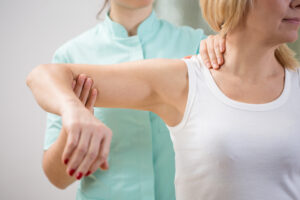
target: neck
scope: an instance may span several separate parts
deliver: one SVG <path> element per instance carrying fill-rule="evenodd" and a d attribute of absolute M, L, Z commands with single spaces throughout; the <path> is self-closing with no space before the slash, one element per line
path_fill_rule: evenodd
<path fill-rule="evenodd" d="M 283 72 L 283 68 L 278 62 L 274 54 L 276 47 L 271 45 L 265 44 L 257 39 L 257 34 L 249 33 L 240 29 L 240 31 L 233 33 L 227 35 L 226 41 L 226 50 L 225 59 L 224 70 L 238 76 L 246 78 L 254 81 L 258 79 L 264 78 L 277 75 Z"/>
<path fill-rule="evenodd" d="M 118 23 L 122 25 L 127 31 L 129 36 L 132 36 L 137 34 L 138 26 L 148 17 L 149 17 L 152 11 L 152 4 L 149 6 L 141 8 L 136 9 L 128 8 L 118 5 L 112 1 L 111 5 L 110 16 L 110 17 L 113 21 Z"/>

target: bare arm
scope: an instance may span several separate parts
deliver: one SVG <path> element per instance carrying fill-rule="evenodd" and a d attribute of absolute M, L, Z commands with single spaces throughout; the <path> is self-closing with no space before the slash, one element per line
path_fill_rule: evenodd
<path fill-rule="evenodd" d="M 162 117 L 166 123 L 172 126 L 177 124 L 181 120 L 187 99 L 188 83 L 187 70 L 183 61 L 177 60 L 172 60 L 158 59 L 156 60 L 141 61 L 114 65 L 101 66 L 97 65 L 52 64 L 39 66 L 28 76 L 27 82 L 39 104 L 47 111 L 62 115 L 63 124 L 68 134 L 68 138 L 66 144 L 63 154 L 63 160 L 70 159 L 67 169 L 69 173 L 75 169 L 75 175 L 83 174 L 87 173 L 88 168 L 98 155 L 98 163 L 103 163 L 108 156 L 111 133 L 108 129 L 84 108 L 72 90 L 71 84 L 73 79 L 83 72 L 94 80 L 94 85 L 100 92 L 100 98 L 97 98 L 95 105 L 103 107 L 112 107 L 129 108 L 153 111 Z M 99 155 L 96 153 L 100 151 Z"/>
<path fill-rule="evenodd" d="M 58 188 L 63 189 L 70 185 L 74 182 L 76 181 L 76 177 L 70 176 L 66 173 L 67 168 L 68 167 L 61 162 L 61 158 L 65 145 L 67 138 L 67 133 L 62 129 L 57 140 L 55 141 L 49 149 L 44 152 L 43 157 L 43 169 L 45 174 L 51 183 Z"/>
<path fill-rule="evenodd" d="M 93 79 L 95 88 L 101 91 L 101 98 L 97 98 L 95 105 L 97 107 L 126 108 L 151 111 L 161 113 L 157 108 L 164 104 L 169 105 L 181 110 L 186 105 L 180 105 L 178 101 L 187 88 L 187 72 L 184 62 L 179 60 L 156 59 L 154 60 L 148 60 L 111 65 L 95 65 L 61 64 L 54 64 L 42 65 L 33 70 L 27 79 L 27 83 L 41 107 L 47 111 L 63 116 L 64 109 L 71 103 L 78 103 L 78 100 L 72 91 L 71 84 L 73 79 L 80 74 L 85 74 Z"/>

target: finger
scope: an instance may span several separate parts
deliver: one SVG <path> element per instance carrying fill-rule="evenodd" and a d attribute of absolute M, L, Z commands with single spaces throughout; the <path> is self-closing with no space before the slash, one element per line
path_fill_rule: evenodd
<path fill-rule="evenodd" d="M 82 176 L 88 174 L 88 172 L 92 164 L 94 163 L 98 156 L 101 142 L 102 138 L 97 135 L 98 134 L 93 134 L 92 139 L 91 137 L 89 149 L 83 160 L 80 164 L 75 174 L 75 176 L 77 179 L 81 179 Z M 103 138 L 103 135 L 102 136 Z"/>
<path fill-rule="evenodd" d="M 103 140 L 102 139 L 102 144 L 100 148 L 100 158 L 102 162 L 100 162 L 100 167 L 107 159 L 110 151 L 110 147 L 112 135 L 111 131 L 107 132 L 106 133 L 106 134 Z"/>
<path fill-rule="evenodd" d="M 82 132 L 80 136 L 79 143 L 74 151 L 74 152 L 71 157 L 66 172 L 71 176 L 73 176 L 77 170 L 77 169 L 83 160 L 88 150 L 89 145 L 91 136 L 92 135 L 87 132 Z"/>
<path fill-rule="evenodd" d="M 85 81 L 86 79 L 86 75 L 82 74 L 81 73 L 78 77 L 76 82 L 77 82 L 75 87 L 74 92 L 78 98 L 79 97 L 80 97 L 81 92 Z"/>
<path fill-rule="evenodd" d="M 221 52 L 220 51 L 220 46 L 218 45 L 220 45 L 218 41 L 220 40 L 216 41 L 215 40 L 214 46 L 215 44 L 214 48 L 216 57 L 217 57 L 218 69 L 219 67 L 222 63 L 223 61 L 223 57 Z"/>
<path fill-rule="evenodd" d="M 91 78 L 87 78 L 85 82 L 79 98 L 80 98 L 81 101 L 85 106 L 89 95 L 89 93 L 90 93 L 93 82 Z"/>
<path fill-rule="evenodd" d="M 205 64 L 207 68 L 211 68 L 212 66 L 210 61 L 209 58 L 207 50 L 207 46 L 206 42 L 207 38 L 206 40 L 202 40 L 200 44 L 200 53 L 202 60 Z"/>
<path fill-rule="evenodd" d="M 76 80 L 73 80 L 72 85 L 72 86 L 73 91 L 76 85 Z"/>
<path fill-rule="evenodd" d="M 104 165 L 107 167 L 101 168 L 105 170 L 108 169 L 108 165 L 107 161 L 110 149 L 111 140 L 112 136 L 112 133 L 110 129 L 107 131 L 104 138 L 102 139 L 100 148 L 98 157 L 96 161 L 94 162 L 89 171 L 93 173 L 100 167 Z"/>
<path fill-rule="evenodd" d="M 226 49 L 226 35 L 222 37 L 221 37 L 220 41 L 219 44 L 220 42 L 221 53 L 224 53 Z"/>
<path fill-rule="evenodd" d="M 214 38 L 213 38 L 207 41 L 207 46 L 210 62 L 211 62 L 214 69 L 217 69 L 219 67 L 217 63 L 217 58 L 215 52 Z"/>
<path fill-rule="evenodd" d="M 80 130 L 75 127 L 73 127 L 68 133 L 67 141 L 65 147 L 63 151 L 62 158 L 62 160 L 64 164 L 68 164 L 69 161 L 71 157 L 73 152 L 77 145 L 79 140 Z"/>
<path fill-rule="evenodd" d="M 92 91 L 88 99 L 86 104 L 86 108 L 92 112 L 93 114 L 93 108 L 95 104 L 97 96 L 97 89 L 93 88 L 95 89 L 92 89 Z"/>

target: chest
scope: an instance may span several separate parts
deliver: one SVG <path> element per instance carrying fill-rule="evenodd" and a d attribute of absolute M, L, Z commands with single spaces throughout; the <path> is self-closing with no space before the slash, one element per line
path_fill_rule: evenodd
<path fill-rule="evenodd" d="M 262 80 L 246 80 L 242 78 L 238 77 L 221 75 L 217 73 L 214 77 L 215 83 L 220 91 L 229 98 L 236 101 L 254 104 L 261 104 L 265 103 L 270 102 L 278 98 L 282 93 L 285 84 L 284 75 L 270 78 L 266 78 Z"/>
<path fill-rule="evenodd" d="M 208 97 L 198 98 L 193 106 L 194 110 L 192 111 L 186 126 L 184 133 L 175 135 L 174 146 L 179 157 L 184 151 L 184 158 L 188 163 L 190 159 L 195 160 L 196 155 L 199 165 L 203 160 L 206 162 L 220 163 L 222 165 L 229 165 L 233 167 L 245 167 L 267 169 L 271 166 L 285 166 L 300 168 L 300 106 L 294 101 L 287 102 L 289 106 L 267 112 L 250 112 L 232 108 L 207 96 Z"/>

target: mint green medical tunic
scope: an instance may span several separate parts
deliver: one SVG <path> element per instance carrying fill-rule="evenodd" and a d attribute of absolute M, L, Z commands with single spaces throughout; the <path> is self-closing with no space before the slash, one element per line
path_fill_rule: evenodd
<path fill-rule="evenodd" d="M 155 114 L 150 112 L 125 109 L 95 108 L 95 116 L 112 129 L 113 135 L 110 153 L 108 161 L 111 169 L 105 171 L 97 170 L 94 174 L 83 178 L 80 182 L 77 193 L 77 200 L 175 200 L 174 178 L 175 174 L 174 151 L 168 130 L 162 120 Z M 182 58 L 189 55 L 196 54 L 199 48 L 200 40 L 205 38 L 204 32 L 187 27 L 177 27 L 163 20 L 158 19 L 153 11 L 152 14 L 140 25 L 136 36 L 128 37 L 127 31 L 121 25 L 114 22 L 107 16 L 104 22 L 99 24 L 62 45 L 55 53 L 53 59 L 53 63 L 101 64 L 112 64 L 130 61 L 155 58 Z M 44 149 L 48 149 L 58 137 L 61 127 L 61 118 L 56 115 L 48 113 L 47 118 L 47 124 Z"/>

